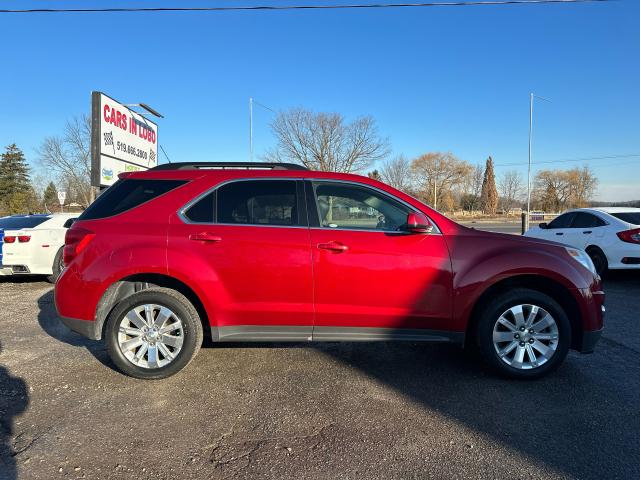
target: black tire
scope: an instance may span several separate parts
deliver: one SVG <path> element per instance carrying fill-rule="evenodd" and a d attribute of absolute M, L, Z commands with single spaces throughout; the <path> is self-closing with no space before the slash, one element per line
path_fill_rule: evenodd
<path fill-rule="evenodd" d="M 63 257 L 63 247 L 61 247 L 55 255 L 54 260 L 52 267 L 52 275 L 47 276 L 47 281 L 51 283 L 55 283 L 62 272 L 64 268 Z"/>
<path fill-rule="evenodd" d="M 521 379 L 529 379 L 538 378 L 547 374 L 558 368 L 565 358 L 571 344 L 571 325 L 563 308 L 553 299 L 547 295 L 535 290 L 519 288 L 502 293 L 497 296 L 485 301 L 479 312 L 476 337 L 477 345 L 484 360 L 498 372 L 504 376 Z M 553 317 L 557 326 L 558 336 L 556 350 L 546 362 L 539 366 L 527 370 L 514 367 L 508 364 L 499 356 L 493 341 L 494 327 L 501 316 L 511 308 L 519 305 L 535 305 L 544 309 Z"/>
<path fill-rule="evenodd" d="M 605 254 L 600 248 L 596 247 L 590 247 L 587 249 L 587 253 L 590 257 L 595 267 L 596 271 L 600 277 L 604 277 L 608 270 L 608 261 Z"/>
<path fill-rule="evenodd" d="M 118 303 L 109 315 L 105 328 L 105 340 L 109 356 L 118 369 L 125 374 L 140 379 L 161 379 L 174 375 L 188 365 L 200 349 L 203 339 L 203 331 L 201 321 L 197 311 L 188 299 L 178 292 L 167 288 L 154 287 L 135 293 Z M 153 304 L 169 308 L 182 321 L 183 333 L 183 340 L 181 349 L 174 359 L 167 365 L 156 368 L 147 368 L 136 365 L 126 358 L 121 349 L 118 342 L 118 335 L 120 323 L 127 313 L 134 308 L 146 304 Z"/>

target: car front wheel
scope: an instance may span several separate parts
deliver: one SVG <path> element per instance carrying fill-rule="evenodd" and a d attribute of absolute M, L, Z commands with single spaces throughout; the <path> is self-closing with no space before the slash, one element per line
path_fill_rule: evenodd
<path fill-rule="evenodd" d="M 105 336 L 109 356 L 120 371 L 135 378 L 146 379 L 159 379 L 169 377 L 184 368 L 194 358 L 202 343 L 203 333 L 199 315 L 188 299 L 178 292 L 170 289 L 154 287 L 137 292 L 118 303 L 109 316 L 106 327 Z"/>
<path fill-rule="evenodd" d="M 567 355 L 571 341 L 571 327 L 565 312 L 557 302 L 547 295 L 534 290 L 524 289 L 515 289 L 497 296 L 486 303 L 480 316 L 477 331 L 477 342 L 484 359 L 501 373 L 507 376 L 517 378 L 535 378 L 545 375 L 558 367 Z"/>

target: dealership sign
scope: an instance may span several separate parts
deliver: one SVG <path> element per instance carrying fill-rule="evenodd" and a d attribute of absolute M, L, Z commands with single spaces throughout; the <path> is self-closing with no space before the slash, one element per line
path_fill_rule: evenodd
<path fill-rule="evenodd" d="M 100 92 L 92 92 L 92 185 L 102 187 L 110 186 L 117 180 L 120 173 L 144 170 L 157 166 L 158 129 L 156 124 L 106 95 Z"/>

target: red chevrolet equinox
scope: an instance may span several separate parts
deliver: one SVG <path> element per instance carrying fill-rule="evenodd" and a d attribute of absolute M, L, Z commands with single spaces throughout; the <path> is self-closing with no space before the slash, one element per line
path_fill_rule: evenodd
<path fill-rule="evenodd" d="M 142 172 L 124 174 L 85 211 L 67 232 L 64 250 L 65 269 L 56 284 L 55 301 L 60 318 L 71 329 L 92 339 L 105 341 L 113 363 L 125 374 L 144 379 L 166 378 L 184 368 L 199 351 L 205 332 L 213 342 L 423 341 L 446 342 L 478 349 L 487 363 L 502 374 L 523 378 L 539 377 L 558 367 L 571 348 L 583 352 L 592 351 L 603 329 L 604 294 L 592 263 L 585 251 L 537 239 L 479 231 L 459 225 L 415 199 L 378 181 L 355 175 L 310 171 L 292 164 L 173 163 Z"/>

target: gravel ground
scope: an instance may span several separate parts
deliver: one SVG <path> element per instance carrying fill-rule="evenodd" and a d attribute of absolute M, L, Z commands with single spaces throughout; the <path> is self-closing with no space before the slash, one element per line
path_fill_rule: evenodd
<path fill-rule="evenodd" d="M 492 375 L 475 357 L 451 346 L 403 343 L 341 344 L 250 344 L 206 345 L 188 369 L 165 381 L 145 382 L 126 377 L 113 370 L 103 346 L 68 331 L 56 318 L 51 286 L 37 279 L 0 282 L 0 479 L 110 478 L 167 479 L 173 478 L 312 479 L 401 478 L 560 478 L 625 479 L 640 478 L 640 362 L 638 309 L 640 302 L 640 273 L 614 275 L 606 282 L 608 316 L 606 333 L 594 355 L 571 354 L 558 372 L 542 380 L 530 382 L 507 381 Z"/>

